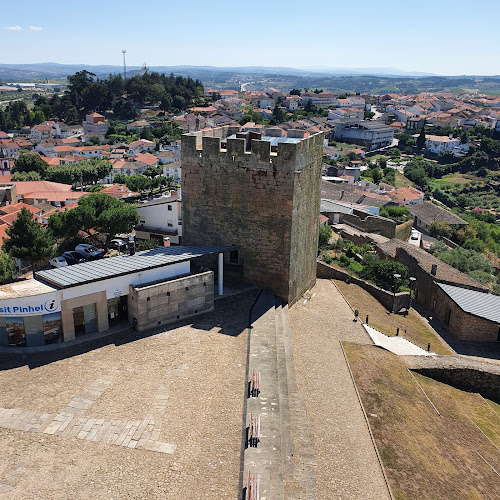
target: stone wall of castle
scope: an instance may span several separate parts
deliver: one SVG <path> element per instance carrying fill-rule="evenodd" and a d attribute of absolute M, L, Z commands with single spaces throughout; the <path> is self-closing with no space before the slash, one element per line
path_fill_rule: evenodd
<path fill-rule="evenodd" d="M 317 134 L 299 141 L 279 144 L 276 152 L 271 152 L 271 143 L 264 140 L 251 140 L 251 149 L 247 151 L 245 139 L 227 137 L 240 130 L 231 126 L 184 135 L 182 139 L 183 231 L 183 243 L 187 245 L 211 245 L 228 244 L 240 246 L 239 257 L 243 280 L 254 285 L 271 288 L 284 300 L 292 303 L 315 282 L 323 134 Z M 222 141 L 227 147 L 221 148 Z"/>

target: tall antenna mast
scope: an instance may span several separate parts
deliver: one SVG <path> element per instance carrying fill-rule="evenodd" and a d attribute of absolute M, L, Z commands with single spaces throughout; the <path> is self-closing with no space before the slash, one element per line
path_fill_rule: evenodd
<path fill-rule="evenodd" d="M 123 69 L 124 79 L 126 79 L 126 61 L 125 57 L 126 51 L 125 49 L 122 50 L 123 56 Z"/>

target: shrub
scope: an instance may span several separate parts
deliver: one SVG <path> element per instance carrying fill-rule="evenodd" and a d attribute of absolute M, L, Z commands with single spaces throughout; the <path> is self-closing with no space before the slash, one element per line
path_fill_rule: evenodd
<path fill-rule="evenodd" d="M 431 235 L 436 236 L 443 236 L 447 238 L 451 237 L 452 230 L 449 224 L 440 221 L 436 221 L 431 224 L 430 231 Z"/>
<path fill-rule="evenodd" d="M 379 215 L 383 217 L 391 219 L 397 222 L 404 222 L 411 219 L 411 214 L 408 208 L 400 206 L 388 206 L 380 208 Z"/>
<path fill-rule="evenodd" d="M 328 245 L 332 234 L 332 230 L 331 226 L 327 226 L 321 225 L 319 227 L 319 238 L 318 245 L 319 249 L 325 249 Z"/>
<path fill-rule="evenodd" d="M 356 262 L 351 262 L 349 265 L 349 270 L 350 270 L 356 273 L 360 273 L 363 269 L 363 267 L 360 263 Z"/>
<path fill-rule="evenodd" d="M 159 240 L 155 239 L 151 239 L 149 240 L 137 240 L 135 246 L 136 251 L 150 250 L 161 246 L 161 242 Z"/>
<path fill-rule="evenodd" d="M 394 274 L 399 274 L 401 277 L 398 282 L 398 287 L 407 284 L 408 268 L 404 265 L 398 262 L 387 260 L 380 260 L 377 255 L 367 255 L 363 262 L 364 266 L 360 275 L 365 279 L 371 280 L 379 286 L 387 290 L 392 290 L 394 283 Z"/>
<path fill-rule="evenodd" d="M 331 264 L 333 261 L 334 260 L 332 256 L 328 254 L 326 254 L 322 256 L 322 261 L 326 263 L 327 264 Z"/>
<path fill-rule="evenodd" d="M 344 267 L 348 266 L 351 262 L 351 260 L 344 254 L 339 257 L 339 264 L 343 267 Z"/>

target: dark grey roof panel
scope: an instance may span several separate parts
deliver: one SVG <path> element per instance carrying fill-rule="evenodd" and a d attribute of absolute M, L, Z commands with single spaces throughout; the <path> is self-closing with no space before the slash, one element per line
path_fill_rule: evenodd
<path fill-rule="evenodd" d="M 126 255 L 47 270 L 37 272 L 36 277 L 42 281 L 59 288 L 66 288 L 142 271 L 189 260 L 196 257 L 227 251 L 237 248 L 233 246 L 176 246 L 174 247 L 164 247 L 138 252 L 134 256 Z"/>
<path fill-rule="evenodd" d="M 462 288 L 440 283 L 436 284 L 464 311 L 474 315 L 500 324 L 500 296 L 493 295 L 477 291 Z"/>

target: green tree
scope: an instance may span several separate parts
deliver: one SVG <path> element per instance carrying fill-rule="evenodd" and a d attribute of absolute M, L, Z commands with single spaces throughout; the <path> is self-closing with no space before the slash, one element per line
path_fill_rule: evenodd
<path fill-rule="evenodd" d="M 396 285 L 397 288 L 405 283 L 408 275 L 408 268 L 399 262 L 387 260 L 382 260 L 376 255 L 367 254 L 363 260 L 363 269 L 360 273 L 361 277 L 372 281 L 386 290 L 392 290 L 395 283 L 394 274 L 399 274 L 400 276 Z"/>
<path fill-rule="evenodd" d="M 391 157 L 397 159 L 401 157 L 401 153 L 400 149 L 396 148 L 392 148 L 389 153 Z"/>
<path fill-rule="evenodd" d="M 127 176 L 125 174 L 119 173 L 115 175 L 114 176 L 113 183 L 116 184 L 120 184 L 125 185 L 127 180 Z"/>
<path fill-rule="evenodd" d="M 14 261 L 11 256 L 7 253 L 0 253 L 0 283 L 4 283 L 12 279 L 12 278 L 16 272 L 16 269 Z"/>
<path fill-rule="evenodd" d="M 321 249 L 325 249 L 328 245 L 332 234 L 332 230 L 331 226 L 325 225 L 319 225 L 319 233 L 318 248 Z"/>
<path fill-rule="evenodd" d="M 16 259 L 29 260 L 34 273 L 36 263 L 42 260 L 52 257 L 55 251 L 55 241 L 50 231 L 34 220 L 32 213 L 23 207 L 17 218 L 5 232 L 9 239 L 4 238 L 2 249 Z"/>
<path fill-rule="evenodd" d="M 387 160 L 384 156 L 380 156 L 378 160 L 378 165 L 379 163 L 380 168 L 384 170 L 387 166 Z"/>
<path fill-rule="evenodd" d="M 37 154 L 31 153 L 21 153 L 18 158 L 15 162 L 12 169 L 12 173 L 21 172 L 36 172 L 43 178 L 48 168 L 48 164 Z"/>
<path fill-rule="evenodd" d="M 143 139 L 155 142 L 155 136 L 154 136 L 152 131 L 151 131 L 150 127 L 144 127 L 141 132 L 140 134 L 140 138 Z"/>
<path fill-rule="evenodd" d="M 425 146 L 426 139 L 425 135 L 425 131 L 423 127 L 416 141 L 416 145 L 418 150 L 421 151 Z"/>
<path fill-rule="evenodd" d="M 382 179 L 382 173 L 381 171 L 378 167 L 370 171 L 373 181 L 376 184 L 380 183 Z"/>
<path fill-rule="evenodd" d="M 139 216 L 137 210 L 132 206 L 124 203 L 104 193 L 94 193 L 85 198 L 80 199 L 77 207 L 67 212 L 63 212 L 52 215 L 49 220 L 49 227 L 57 236 L 68 237 L 74 237 L 81 229 L 90 235 L 90 230 L 95 231 L 101 235 L 107 246 L 114 235 L 120 233 L 130 233 L 139 221 Z"/>
<path fill-rule="evenodd" d="M 19 172 L 12 174 L 11 179 L 13 181 L 37 181 L 41 179 L 39 173 L 35 171 L 31 171 L 29 172 Z"/>
<path fill-rule="evenodd" d="M 440 221 L 434 221 L 430 227 L 430 232 L 432 235 L 441 236 L 448 238 L 450 237 L 452 233 L 452 229 L 450 225 L 444 222 Z"/>
<path fill-rule="evenodd" d="M 285 115 L 282 109 L 276 104 L 273 110 L 272 114 L 271 123 L 274 124 L 278 124 L 283 122 L 285 117 Z"/>
<path fill-rule="evenodd" d="M 44 122 L 46 119 L 44 112 L 42 110 L 38 110 L 34 112 L 33 124 L 36 125 L 37 125 Z"/>

